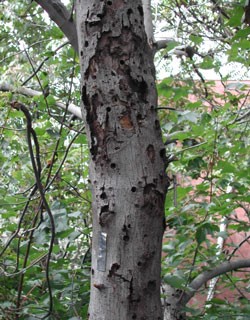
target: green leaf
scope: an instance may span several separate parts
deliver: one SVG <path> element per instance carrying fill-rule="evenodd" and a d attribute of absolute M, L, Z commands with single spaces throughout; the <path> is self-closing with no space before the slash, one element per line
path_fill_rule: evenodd
<path fill-rule="evenodd" d="M 224 300 L 217 298 L 212 298 L 211 300 L 206 303 L 210 304 L 210 303 L 222 305 L 227 305 L 227 302 Z"/>
<path fill-rule="evenodd" d="M 214 66 L 214 59 L 212 57 L 208 56 L 204 58 L 202 62 L 202 63 L 199 64 L 199 68 L 204 69 L 212 69 Z"/>
<path fill-rule="evenodd" d="M 197 243 L 200 244 L 206 240 L 206 229 L 205 229 L 202 227 L 201 227 L 197 229 L 195 236 Z"/>
<path fill-rule="evenodd" d="M 202 44 L 203 42 L 203 38 L 200 36 L 195 35 L 191 34 L 189 37 L 192 42 L 198 45 Z"/>
<path fill-rule="evenodd" d="M 233 12 L 232 10 L 232 14 L 228 22 L 229 27 L 230 26 L 233 27 L 241 26 L 241 20 L 244 12 L 242 7 L 240 6 L 235 6 L 235 8 Z"/>
<path fill-rule="evenodd" d="M 177 288 L 179 289 L 183 288 L 183 287 L 185 284 L 185 279 L 182 278 L 178 276 L 174 275 L 165 275 L 164 278 L 164 282 L 173 287 L 173 288 Z"/>
<path fill-rule="evenodd" d="M 187 111 L 189 110 L 185 111 L 184 111 L 179 114 L 178 119 L 178 123 L 182 122 L 183 121 L 187 121 L 185 120 L 195 123 L 197 123 L 199 116 L 198 114 L 192 111 Z"/>

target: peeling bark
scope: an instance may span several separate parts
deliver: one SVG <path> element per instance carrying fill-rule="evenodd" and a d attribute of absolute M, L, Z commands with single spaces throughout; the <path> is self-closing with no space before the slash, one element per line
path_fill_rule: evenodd
<path fill-rule="evenodd" d="M 153 54 L 148 44 L 144 28 L 142 1 L 128 0 L 109 1 L 85 0 L 76 2 L 77 24 L 82 84 L 82 101 L 85 106 L 83 112 L 86 123 L 91 158 L 89 167 L 93 199 L 93 233 L 91 298 L 89 310 L 89 320 L 107 319 L 112 320 L 142 319 L 159 320 L 163 319 L 160 297 L 160 277 L 162 236 L 165 228 L 164 217 L 164 205 L 167 182 L 165 171 L 165 151 L 161 136 L 161 132 L 156 112 L 157 100 L 155 85 L 155 72 L 153 62 Z"/>

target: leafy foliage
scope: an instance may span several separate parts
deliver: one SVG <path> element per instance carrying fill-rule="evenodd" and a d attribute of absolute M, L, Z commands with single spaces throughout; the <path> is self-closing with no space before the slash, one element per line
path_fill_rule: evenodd
<path fill-rule="evenodd" d="M 1 150 L 0 229 L 1 237 L 0 248 L 1 254 L 0 303 L 0 312 L 4 319 L 13 319 L 18 311 L 20 319 L 32 319 L 46 315 L 49 303 L 48 286 L 46 279 L 46 256 L 51 238 L 51 228 L 50 221 L 45 209 L 41 205 L 39 193 L 31 194 L 35 181 L 26 139 L 26 119 L 22 113 L 11 108 L 10 102 L 15 100 L 28 106 L 32 119 L 32 123 L 39 142 L 42 171 L 42 180 L 56 225 L 55 241 L 51 258 L 49 275 L 53 293 L 53 319 L 86 319 L 89 290 L 90 244 L 91 227 L 90 206 L 91 198 L 88 182 L 88 151 L 86 139 L 80 121 L 71 121 L 67 113 L 54 107 L 54 95 L 66 104 L 79 103 L 78 80 L 76 76 L 79 71 L 76 55 L 70 47 L 64 43 L 63 35 L 56 26 L 49 22 L 40 8 L 33 2 L 3 1 L 1 5 L 1 46 L 0 53 L 2 81 L 6 81 L 19 87 L 22 83 L 31 88 L 42 92 L 49 88 L 49 95 L 42 94 L 31 98 L 7 92 L 1 94 Z M 43 65 L 36 74 L 34 71 Z"/>
<path fill-rule="evenodd" d="M 186 289 L 192 279 L 204 270 L 214 268 L 222 261 L 240 256 L 239 252 L 247 241 L 249 228 L 249 152 L 249 81 L 227 81 L 238 76 L 235 72 L 236 66 L 245 72 L 240 74 L 243 78 L 248 69 L 249 39 L 249 27 L 241 22 L 244 4 L 231 1 L 211 1 L 208 6 L 199 5 L 199 1 L 163 1 L 158 7 L 158 18 L 167 21 L 162 30 L 175 30 L 174 46 L 168 47 L 158 54 L 158 58 L 165 66 L 169 76 L 158 84 L 160 103 L 160 114 L 165 141 L 170 162 L 169 175 L 172 181 L 172 187 L 168 194 L 166 204 L 166 218 L 167 222 L 166 243 L 163 247 L 166 256 L 163 261 L 163 273 L 165 282 L 179 289 Z M 207 308 L 198 302 L 199 309 L 193 309 L 197 300 L 206 301 L 207 290 L 199 294 L 199 298 L 191 301 L 192 308 L 187 309 L 191 319 L 224 319 L 225 315 L 231 319 L 247 319 L 246 301 L 250 298 L 245 284 L 239 284 L 247 279 L 236 273 L 234 277 L 227 275 L 220 278 L 219 286 L 212 290 L 212 295 L 223 295 L 223 290 L 238 290 L 238 298 L 228 302 L 215 298 L 207 301 Z M 190 58 L 184 54 L 179 56 L 179 69 L 172 70 L 171 66 L 176 62 L 176 54 L 180 44 L 193 48 L 195 54 Z M 213 75 L 217 73 L 217 81 L 205 80 L 209 70 L 213 71 Z M 227 61 L 227 74 L 223 69 L 223 61 Z M 236 233 L 242 242 L 236 242 Z M 217 242 L 218 237 L 223 244 L 221 247 Z M 172 19 L 175 12 L 177 19 Z"/>
<path fill-rule="evenodd" d="M 80 120 L 73 120 L 69 114 L 55 106 L 55 96 L 66 105 L 73 103 L 79 106 L 79 68 L 77 56 L 66 42 L 61 32 L 33 1 L 1 1 L 0 6 L 0 36 L 1 40 L 0 55 L 1 82 L 6 81 L 16 87 L 25 86 L 42 92 L 33 98 L 16 93 L 0 92 L 0 126 L 1 138 L 0 159 L 1 163 L 0 186 L 0 314 L 5 319 L 12 319 L 18 315 L 20 319 L 32 319 L 46 316 L 50 299 L 46 274 L 48 267 L 46 259 L 51 239 L 51 221 L 45 209 L 41 204 L 41 196 L 37 190 L 32 194 L 35 182 L 27 141 L 26 119 L 23 113 L 12 108 L 10 102 L 17 101 L 28 106 L 39 144 L 42 167 L 41 179 L 56 225 L 55 240 L 49 266 L 49 280 L 53 294 L 53 313 L 50 319 L 86 319 L 89 294 L 89 278 L 91 231 L 91 196 L 88 179 L 88 151 L 86 137 Z M 166 200 L 166 215 L 167 227 L 163 249 L 165 255 L 162 270 L 164 282 L 181 290 L 188 289 L 189 282 L 202 271 L 216 267 L 221 262 L 239 254 L 240 244 L 231 241 L 231 237 L 236 234 L 244 235 L 242 245 L 247 242 L 249 227 L 249 154 L 249 82 L 226 80 L 244 77 L 248 69 L 250 27 L 241 23 L 245 1 L 192 1 L 162 0 L 155 10 L 155 21 L 162 26 L 162 30 L 175 35 L 167 47 L 156 55 L 156 65 L 165 72 L 165 78 L 158 83 L 159 101 L 159 114 L 169 162 L 168 173 L 172 183 Z M 238 301 L 226 301 L 216 297 L 195 309 L 195 301 L 186 308 L 191 319 L 222 319 L 222 315 L 232 319 L 246 319 L 249 312 L 247 279 L 238 273 L 221 277 L 221 282 L 225 288 L 241 290 L 242 294 Z M 217 82 L 206 80 L 206 74 L 212 70 L 218 75 L 224 73 L 220 80 L 224 91 L 216 91 Z M 193 48 L 193 57 L 184 54 L 176 58 L 176 50 L 180 45 Z M 215 241 L 220 237 L 226 244 L 224 252 Z M 239 207 L 245 213 L 245 219 L 239 218 L 236 213 Z M 228 225 L 225 230 L 220 227 L 224 222 Z M 242 71 L 238 76 L 236 68 Z"/>

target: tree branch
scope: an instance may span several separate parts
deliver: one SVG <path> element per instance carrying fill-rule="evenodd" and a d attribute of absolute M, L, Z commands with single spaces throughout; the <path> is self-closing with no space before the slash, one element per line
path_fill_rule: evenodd
<path fill-rule="evenodd" d="M 68 39 L 72 46 L 78 54 L 78 47 L 77 32 L 75 23 L 73 20 L 72 15 L 62 3 L 60 0 L 46 0 L 48 1 L 40 0 L 35 0 L 48 14 L 51 19 L 52 20 L 53 20 L 62 31 Z"/>
<path fill-rule="evenodd" d="M 153 22 L 151 7 L 151 0 L 142 0 L 143 9 L 144 17 L 144 22 L 145 30 L 150 47 L 152 47 L 155 41 L 154 39 Z"/>
<path fill-rule="evenodd" d="M 246 268 L 250 267 L 250 259 L 240 259 L 242 260 L 231 261 L 227 261 L 222 263 L 218 266 L 213 269 L 214 270 L 208 270 L 200 274 L 191 282 L 189 286 L 191 289 L 191 291 L 184 294 L 180 302 L 182 305 L 186 305 L 188 302 L 203 285 L 210 280 L 221 275 L 234 270 L 242 268 Z"/>
<path fill-rule="evenodd" d="M 49 60 L 50 58 L 50 56 L 45 57 L 44 59 L 36 69 L 22 84 L 22 86 L 26 85 L 33 77 L 37 75 L 37 74 L 41 69 L 45 62 Z M 53 51 L 53 55 L 55 55 L 60 49 L 70 43 L 68 41 L 62 44 L 57 48 Z M 25 51 L 27 55 L 27 52 L 25 48 L 24 53 Z"/>
<path fill-rule="evenodd" d="M 43 94 L 39 91 L 38 91 L 24 87 L 20 87 L 16 88 L 13 86 L 5 82 L 1 83 L 0 84 L 0 91 L 7 92 L 19 93 L 20 94 L 31 97 L 42 95 Z M 73 104 L 69 104 L 68 108 L 64 103 L 57 101 L 56 100 L 55 105 L 61 109 L 67 110 L 69 112 L 75 116 L 80 119 L 82 119 L 82 115 L 80 107 L 77 106 Z"/>
<path fill-rule="evenodd" d="M 165 49 L 168 45 L 168 44 L 173 42 L 176 40 L 173 38 L 164 38 L 166 39 L 162 39 L 155 42 L 154 47 L 155 45 L 155 50 L 157 51 L 163 49 Z"/>

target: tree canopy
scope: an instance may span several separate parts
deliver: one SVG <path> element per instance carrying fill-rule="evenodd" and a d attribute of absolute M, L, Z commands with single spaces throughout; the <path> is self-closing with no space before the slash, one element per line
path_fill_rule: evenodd
<path fill-rule="evenodd" d="M 250 44 L 249 5 L 241 0 L 202 1 L 162 0 L 152 4 L 152 11 L 155 35 L 151 45 L 155 50 L 155 63 L 158 74 L 165 76 L 157 81 L 159 101 L 158 111 L 169 164 L 168 173 L 170 186 L 165 206 L 166 226 L 162 263 L 163 301 L 164 297 L 164 283 L 180 291 L 180 298 L 190 319 L 222 319 L 222 315 L 232 319 L 247 319 L 249 312 L 249 279 L 242 272 L 233 274 L 232 270 L 249 266 L 249 256 L 241 255 L 241 251 L 249 242 L 249 114 L 249 98 L 250 82 L 248 78 Z M 41 1 L 9 1 L 0 2 L 0 115 L 1 146 L 0 151 L 0 314 L 5 319 L 12 319 L 18 312 L 21 320 L 46 317 L 49 305 L 53 302 L 53 319 L 86 319 L 89 299 L 90 251 L 92 233 L 91 198 L 88 176 L 89 151 L 80 109 L 79 59 L 71 38 L 74 28 L 61 31 L 39 5 Z M 26 135 L 29 129 L 34 139 L 32 143 L 36 160 L 40 167 L 37 173 L 41 178 L 49 208 L 45 206 L 42 195 L 38 193 Z M 237 300 L 227 300 L 215 295 L 220 289 L 227 288 L 238 293 Z M 65 1 L 69 20 L 75 16 L 73 1 Z M 204 295 L 204 305 L 196 305 L 195 294 Z M 220 285 L 215 289 L 211 280 L 220 276 Z M 50 228 L 51 219 L 48 211 L 56 222 L 56 228 Z M 211 80 L 210 71 L 216 79 Z M 28 106 L 24 113 L 22 105 Z M 63 32 L 69 32 L 66 38 Z"/>

